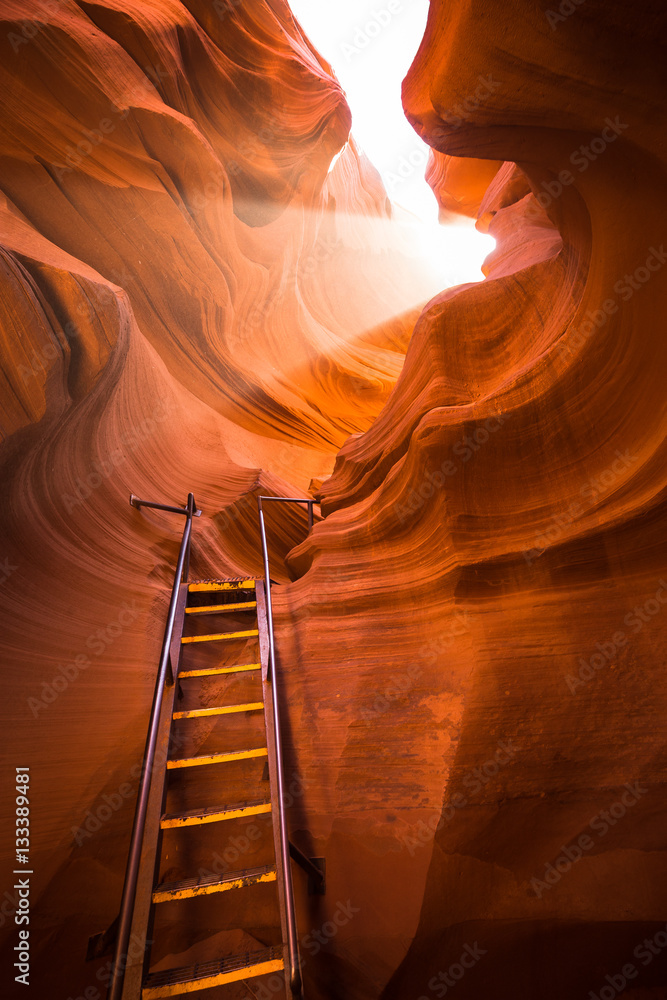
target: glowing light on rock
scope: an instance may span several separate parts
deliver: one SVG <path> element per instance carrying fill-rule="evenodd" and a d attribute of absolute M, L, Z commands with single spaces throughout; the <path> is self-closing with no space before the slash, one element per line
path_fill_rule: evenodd
<path fill-rule="evenodd" d="M 431 149 L 419 137 L 406 119 L 401 102 L 401 84 L 415 56 L 423 36 L 429 5 L 427 0 L 347 0 L 334 4 L 321 0 L 293 0 L 289 6 L 317 48 L 331 64 L 345 92 L 352 111 L 352 134 L 379 172 L 390 199 L 413 215 L 413 220 L 401 213 L 401 225 L 406 226 L 414 254 L 423 258 L 440 287 L 480 280 L 482 263 L 496 243 L 492 238 L 475 230 L 473 221 L 462 216 L 454 223 L 438 225 L 438 207 L 432 191 L 424 178 Z"/>

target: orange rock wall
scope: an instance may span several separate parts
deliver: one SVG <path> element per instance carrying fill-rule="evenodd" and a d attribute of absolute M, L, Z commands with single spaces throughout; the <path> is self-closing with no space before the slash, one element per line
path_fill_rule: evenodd
<path fill-rule="evenodd" d="M 28 763 L 32 777 L 33 995 L 49 997 L 55 983 L 74 997 L 99 984 L 96 966 L 83 963 L 89 936 L 108 927 L 118 910 L 136 784 L 182 521 L 175 517 L 130 509 L 128 495 L 181 504 L 191 489 L 206 515 L 196 522 L 192 570 L 196 577 L 260 573 L 256 498 L 259 492 L 302 495 L 312 479 L 325 478 L 344 439 L 369 427 L 396 382 L 415 319 L 435 288 L 392 225 L 392 210 L 376 172 L 349 136 L 350 113 L 340 87 L 282 2 L 231 4 L 161 2 L 24 4 L 6 0 L 0 4 L 0 242 L 1 262 L 0 327 L 2 535 L 1 611 L 6 692 L 5 773 Z M 271 513 L 267 514 L 274 576 L 288 579 L 281 560 L 307 530 L 304 512 Z M 13 829 L 3 823 L 2 935 L 8 957 L 14 942 Z"/>
<path fill-rule="evenodd" d="M 482 286 L 449 291 L 431 301 L 416 325 L 398 384 L 371 430 L 345 443 L 321 492 L 325 519 L 288 560 L 298 578 L 282 601 L 281 646 L 286 669 L 298 658 L 304 675 L 289 675 L 294 752 L 312 785 L 304 814 L 336 874 L 332 899 L 350 897 L 360 911 L 331 946 L 351 977 L 364 968 L 358 995 L 398 1000 L 446 995 L 561 1000 L 609 991 L 626 964 L 627 997 L 657 998 L 664 987 L 665 869 L 663 823 L 666 764 L 660 725 L 666 710 L 667 570 L 665 531 L 665 234 L 664 13 L 653 7 L 641 15 L 621 4 L 583 5 L 551 26 L 545 4 L 435 1 L 420 51 L 404 84 L 404 106 L 417 131 L 437 150 L 431 181 L 447 206 L 447 156 L 472 157 L 470 187 L 464 185 L 466 160 L 457 163 L 452 200 L 478 202 L 479 157 L 506 161 L 479 204 L 479 227 L 499 239 Z M 489 74 L 498 85 L 484 100 L 470 99 Z M 323 972 L 318 995 L 329 996 Z"/>
<path fill-rule="evenodd" d="M 216 4 L 161 2 L 45 4 L 39 11 L 5 0 L 0 5 L 2 155 L 0 185 L 3 550 L 2 605 L 8 704 L 6 771 L 28 762 L 33 776 L 35 996 L 77 995 L 97 980 L 82 960 L 88 938 L 116 916 L 131 815 L 130 797 L 106 819 L 100 809 L 131 782 L 141 752 L 180 525 L 167 515 L 139 514 L 126 504 L 129 493 L 181 503 L 190 488 L 207 514 L 195 528 L 194 574 L 258 573 L 256 492 L 302 492 L 316 479 L 325 517 L 305 543 L 303 515 L 270 523 L 274 571 L 289 583 L 275 597 L 289 773 L 301 776 L 290 817 L 295 841 L 328 860 L 328 895 L 299 904 L 308 997 L 433 998 L 456 983 L 456 996 L 561 1000 L 600 992 L 627 962 L 638 967 L 625 994 L 633 1000 L 658 1000 L 665 959 L 640 949 L 665 928 L 664 740 L 667 567 L 664 527 L 665 468 L 664 43 L 667 27 L 661 8 L 587 2 L 567 16 L 525 0 L 490 6 L 477 0 L 433 1 L 426 34 L 404 88 L 406 114 L 435 150 L 429 176 L 443 211 L 465 210 L 499 241 L 482 284 L 434 293 L 390 223 L 392 211 L 376 173 L 348 137 L 350 116 L 338 84 L 279 0 Z M 11 892 L 2 911 L 6 958 L 14 942 Z"/>

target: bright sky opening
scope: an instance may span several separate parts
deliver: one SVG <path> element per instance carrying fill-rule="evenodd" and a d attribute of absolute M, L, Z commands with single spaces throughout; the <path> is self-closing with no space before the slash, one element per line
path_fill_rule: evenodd
<path fill-rule="evenodd" d="M 352 113 L 352 132 L 357 142 L 380 173 L 390 199 L 416 216 L 414 239 L 423 249 L 423 256 L 442 278 L 444 287 L 482 279 L 481 264 L 496 244 L 493 238 L 476 232 L 473 221 L 462 217 L 460 222 L 439 225 L 437 201 L 424 177 L 429 148 L 417 135 L 405 118 L 401 101 L 401 84 L 415 56 L 424 33 L 429 5 L 428 0 L 302 0 L 290 0 L 291 9 L 314 45 L 331 64 L 346 94 Z"/>

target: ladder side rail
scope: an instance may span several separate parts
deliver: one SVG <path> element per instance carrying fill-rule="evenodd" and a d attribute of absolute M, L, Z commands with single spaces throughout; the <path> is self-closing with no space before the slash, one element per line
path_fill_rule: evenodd
<path fill-rule="evenodd" d="M 289 976 L 290 987 L 295 997 L 302 996 L 301 965 L 296 920 L 296 914 L 290 856 L 290 848 L 285 803 L 282 744 L 279 707 L 279 693 L 277 675 L 269 561 L 266 531 L 262 502 L 268 500 L 286 500 L 286 502 L 308 503 L 310 510 L 314 501 L 294 500 L 287 498 L 260 497 L 258 499 L 258 506 L 265 581 L 265 595 L 269 643 L 269 659 L 267 671 L 267 680 L 271 687 L 275 756 L 276 779 L 278 788 L 278 815 L 282 868 L 284 880 L 284 886 L 290 971 Z"/>
<path fill-rule="evenodd" d="M 135 901 L 143 838 L 149 799 L 151 779 L 154 768 L 164 689 L 166 684 L 174 680 L 171 670 L 171 646 L 182 583 L 187 581 L 193 516 L 199 516 L 193 493 L 189 493 L 185 508 L 170 507 L 138 500 L 133 494 L 129 502 L 138 509 L 143 506 L 184 514 L 186 521 L 181 542 L 163 641 L 150 716 L 146 743 L 125 875 L 111 977 L 107 996 L 109 1000 L 121 1000 Z"/>

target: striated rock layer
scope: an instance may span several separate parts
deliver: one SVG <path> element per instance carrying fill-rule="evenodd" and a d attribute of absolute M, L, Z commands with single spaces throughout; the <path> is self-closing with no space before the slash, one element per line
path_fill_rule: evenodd
<path fill-rule="evenodd" d="M 31 765 L 35 996 L 98 989 L 105 963 L 83 964 L 87 940 L 116 916 L 136 779 L 181 523 L 127 506 L 128 493 L 180 503 L 191 489 L 206 514 L 195 526 L 194 575 L 257 573 L 260 568 L 254 501 L 259 492 L 302 493 L 315 479 L 324 516 L 306 541 L 304 512 L 271 513 L 272 573 L 287 584 L 275 595 L 294 841 L 327 861 L 327 897 L 298 897 L 308 997 L 431 998 L 456 985 L 457 996 L 557 1000 L 624 989 L 633 1000 L 658 1000 L 664 985 L 665 872 L 663 716 L 666 705 L 665 372 L 665 15 L 660 5 L 582 4 L 567 14 L 521 0 L 490 6 L 477 0 L 433 1 L 425 37 L 404 88 L 405 112 L 434 150 L 429 176 L 443 213 L 463 210 L 499 240 L 482 285 L 439 291 L 409 253 L 377 174 L 350 138 L 345 96 L 281 0 L 42 4 L 0 0 L 0 195 L 3 550 L 2 616 L 9 705 L 7 767 Z M 6 960 L 13 953 L 12 892 L 0 908 Z"/>
<path fill-rule="evenodd" d="M 357 983 L 345 996 L 438 997 L 456 985 L 456 996 L 561 1000 L 619 990 L 636 999 L 662 996 L 665 978 L 665 752 L 661 732 L 667 701 L 666 404 L 665 103 L 662 49 L 667 32 L 663 8 L 649 4 L 639 18 L 623 4 L 581 5 L 552 24 L 544 5 L 433 1 L 423 43 L 404 85 L 404 108 L 419 133 L 438 151 L 431 174 L 441 205 L 480 201 L 478 157 L 506 161 L 479 204 L 479 226 L 499 239 L 482 286 L 450 290 L 431 301 L 416 325 L 398 385 L 370 430 L 347 441 L 321 494 L 324 520 L 288 560 L 297 578 L 281 600 L 281 656 L 288 678 L 293 751 L 310 783 L 304 816 L 332 870 L 328 915 L 337 899 L 350 899 L 359 910 L 331 944 L 329 964 L 312 970 L 324 998 L 333 973 Z M 473 158 L 468 189 L 459 163 L 449 197 L 445 156 Z M 470 99 L 489 72 L 499 85 L 484 100 Z"/>
<path fill-rule="evenodd" d="M 398 226 L 377 173 L 349 136 L 350 112 L 330 68 L 315 52 L 282 0 L 218 3 L 159 1 L 26 3 L 4 0 L 0 4 L 0 451 L 2 495 L 1 597 L 6 696 L 6 773 L 18 765 L 31 766 L 32 976 L 35 997 L 52 996 L 55 984 L 73 998 L 101 985 L 107 960 L 85 965 L 88 937 L 108 927 L 117 914 L 140 763 L 182 521 L 173 515 L 130 509 L 129 492 L 150 500 L 182 504 L 191 489 L 205 515 L 195 523 L 192 573 L 200 577 L 261 573 L 256 502 L 259 493 L 300 495 L 331 472 L 336 451 L 349 435 L 368 429 L 398 379 L 415 319 L 437 287 Z M 267 513 L 273 577 L 288 580 L 282 557 L 307 533 L 305 511 Z M 8 968 L 14 957 L 13 827 L 2 830 L 6 876 L 0 922 Z"/>

